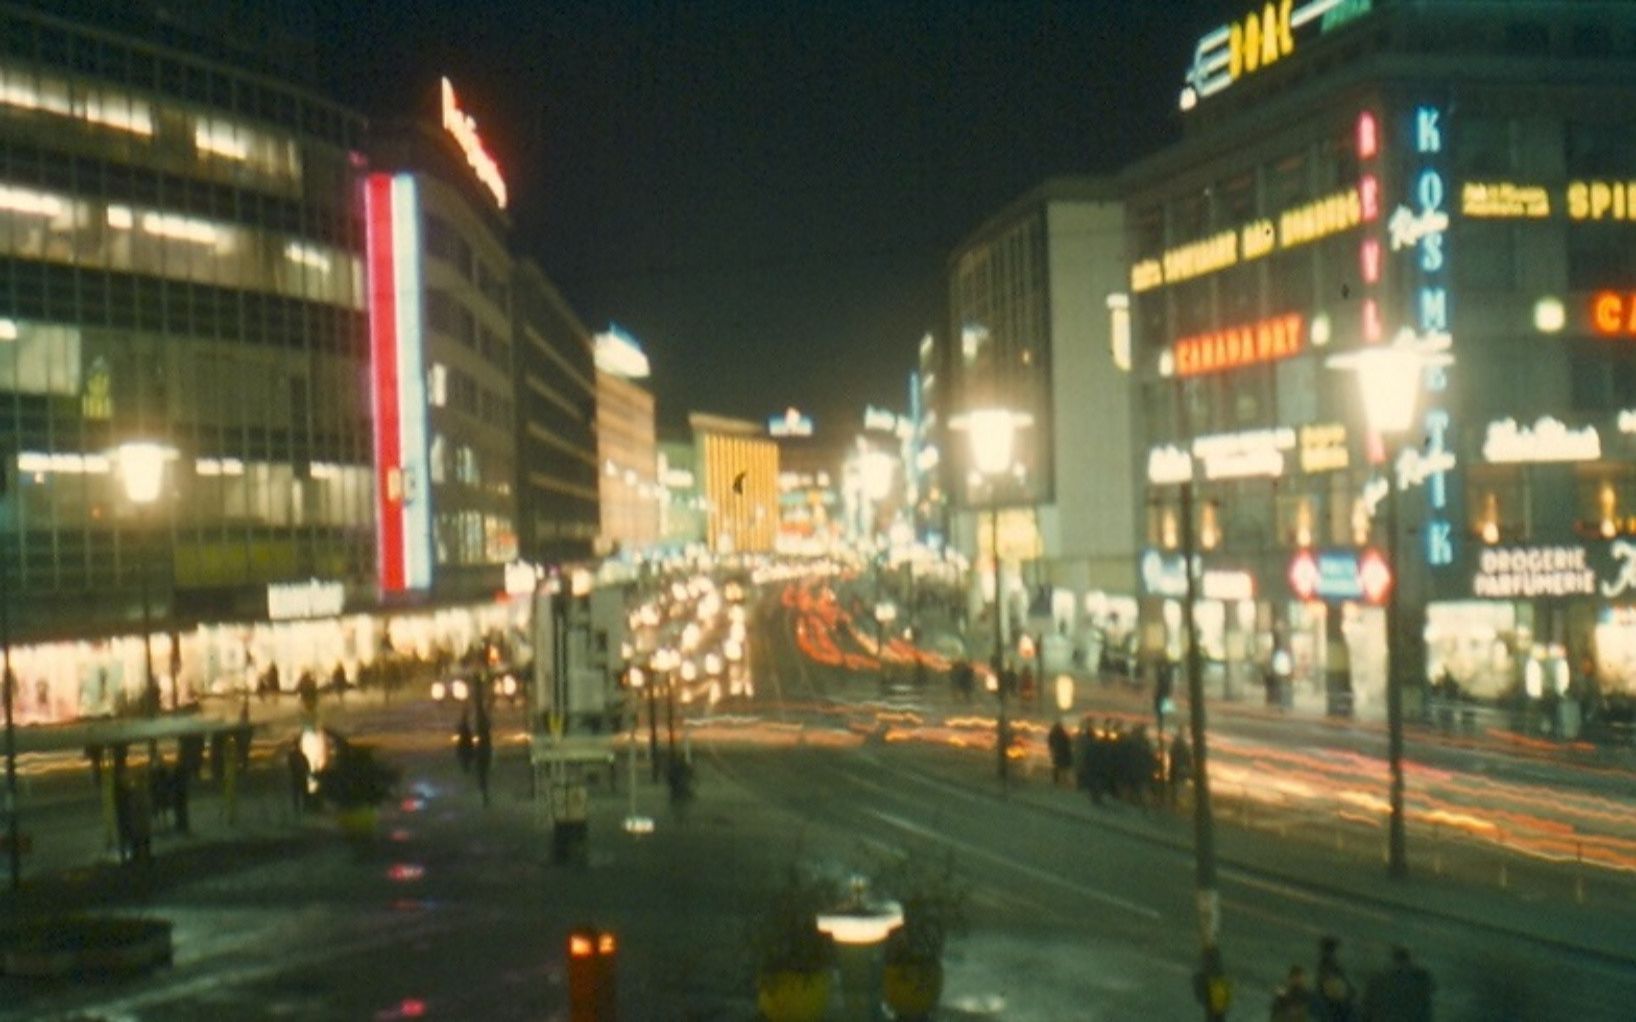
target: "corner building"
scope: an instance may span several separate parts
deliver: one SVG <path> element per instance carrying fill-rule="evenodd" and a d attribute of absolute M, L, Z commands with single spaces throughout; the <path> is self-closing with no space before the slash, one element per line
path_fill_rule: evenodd
<path fill-rule="evenodd" d="M 1397 585 L 1402 625 L 1396 674 L 1411 712 L 1433 712 L 1455 682 L 1467 706 L 1510 725 L 1571 737 L 1587 715 L 1617 721 L 1636 685 L 1636 327 L 1630 316 L 1636 271 L 1636 108 L 1628 101 L 1636 63 L 1636 10 L 1623 4 L 1310 2 L 1247 6 L 1240 21 L 1202 35 L 1181 92 L 1185 139 L 1128 170 L 1129 273 L 1146 497 L 1138 567 L 1145 652 L 1178 652 L 1186 581 L 1180 551 L 1179 481 L 1194 479 L 1203 600 L 1198 613 L 1213 695 L 1278 700 L 1317 712 L 1375 714 L 1384 712 L 1387 586 Z M 1371 435 L 1356 374 L 1331 368 L 1332 356 L 1402 340 L 1453 358 L 1392 381 L 1416 400 L 1414 424 L 1404 438 Z M 1388 478 L 1399 488 L 1396 556 L 1379 519 Z M 1262 682 L 1268 665 L 1289 663 L 1292 682 L 1276 691 Z"/>
<path fill-rule="evenodd" d="M 360 223 L 352 158 L 362 121 L 312 92 L 312 55 L 233 5 L 169 4 L 163 17 L 137 3 L 109 13 L 97 4 L 0 5 L 0 449 L 7 486 L 0 494 L 0 549 L 23 722 L 117 712 L 142 686 L 141 642 L 133 637 L 146 588 L 156 631 L 153 656 L 164 703 L 226 669 L 198 622 L 267 618 L 270 586 L 322 577 L 372 598 L 374 565 L 367 324 Z M 160 445 L 165 455 L 161 493 L 150 507 L 133 504 L 119 480 L 117 448 L 138 439 Z"/>

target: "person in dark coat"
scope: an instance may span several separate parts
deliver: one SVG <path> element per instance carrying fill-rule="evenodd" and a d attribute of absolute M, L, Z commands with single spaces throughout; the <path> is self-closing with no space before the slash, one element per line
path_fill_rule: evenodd
<path fill-rule="evenodd" d="M 1433 1016 L 1432 1001 L 1436 985 L 1429 972 L 1413 962 L 1407 948 L 1395 947 L 1392 951 L 1390 968 L 1371 978 L 1365 990 L 1360 1013 L 1361 1022 L 1431 1022 Z"/>
<path fill-rule="evenodd" d="M 1191 782 L 1194 767 L 1191 747 L 1182 731 L 1178 729 L 1171 740 L 1168 756 L 1169 761 L 1167 770 L 1168 800 L 1173 807 L 1177 805 L 1182 788 Z"/>
<path fill-rule="evenodd" d="M 1072 752 L 1075 769 L 1076 786 L 1078 790 L 1091 793 L 1093 798 L 1100 802 L 1100 795 L 1096 788 L 1092 762 L 1096 747 L 1096 738 L 1089 719 L 1081 720 L 1081 726 L 1074 738 L 1074 743 Z"/>
<path fill-rule="evenodd" d="M 1048 732 L 1047 742 L 1053 769 L 1053 781 L 1056 786 L 1063 786 L 1069 778 L 1072 766 L 1072 746 L 1070 736 L 1059 718 Z"/>
<path fill-rule="evenodd" d="M 1306 986 L 1306 974 L 1303 967 L 1296 965 L 1290 968 L 1286 982 L 1276 993 L 1270 1007 L 1269 1022 L 1309 1022 L 1316 1017 L 1313 1012 L 1314 1002 L 1313 992 Z"/>
<path fill-rule="evenodd" d="M 483 804 L 486 808 L 489 804 L 489 776 L 493 755 L 491 726 L 488 715 L 479 702 L 475 738 L 475 767 Z"/>
<path fill-rule="evenodd" d="M 304 813 L 309 797 L 308 786 L 312 767 L 298 740 L 292 742 L 287 758 L 290 780 L 290 787 L 293 811 L 298 815 Z"/>
<path fill-rule="evenodd" d="M 1316 1016 L 1325 1022 L 1352 1022 L 1356 1017 L 1356 991 L 1338 959 L 1339 940 L 1332 936 L 1325 936 L 1319 941 L 1320 955 L 1316 971 L 1315 1000 Z"/>
<path fill-rule="evenodd" d="M 457 730 L 457 758 L 463 772 L 470 773 L 472 768 L 475 751 L 475 739 L 468 715 L 463 714 Z"/>

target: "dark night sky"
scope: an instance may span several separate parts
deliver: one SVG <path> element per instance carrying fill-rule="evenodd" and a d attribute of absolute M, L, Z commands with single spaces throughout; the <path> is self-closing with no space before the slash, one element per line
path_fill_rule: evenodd
<path fill-rule="evenodd" d="M 917 341 L 941 316 L 946 253 L 988 215 L 1050 174 L 1109 172 L 1175 135 L 1174 100 L 1196 36 L 1248 5 L 1230 0 L 1085 0 L 1075 3 L 922 2 L 912 3 L 697 3 L 679 4 L 317 0 L 324 84 L 333 95 L 374 115 L 403 111 L 448 73 L 507 173 L 520 236 L 593 331 L 613 319 L 642 341 L 652 360 L 662 422 L 679 423 L 691 409 L 761 418 L 793 402 L 817 416 L 820 430 L 853 428 L 866 401 L 900 408 Z"/>

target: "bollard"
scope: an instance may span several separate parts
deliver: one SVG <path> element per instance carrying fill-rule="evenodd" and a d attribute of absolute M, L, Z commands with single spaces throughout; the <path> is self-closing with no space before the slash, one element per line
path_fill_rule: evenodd
<path fill-rule="evenodd" d="M 568 956 L 569 1022 L 616 1022 L 616 980 L 617 944 L 614 934 L 586 926 L 571 931 L 568 938 Z"/>

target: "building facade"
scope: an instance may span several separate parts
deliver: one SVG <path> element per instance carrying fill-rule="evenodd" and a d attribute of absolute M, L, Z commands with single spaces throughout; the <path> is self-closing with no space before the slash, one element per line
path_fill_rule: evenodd
<path fill-rule="evenodd" d="M 1191 479 L 1204 600 L 1198 613 L 1215 693 L 1274 698 L 1333 712 L 1382 712 L 1386 672 L 1385 597 L 1395 585 L 1403 623 L 1393 670 L 1417 707 L 1430 682 L 1532 719 L 1544 694 L 1576 695 L 1574 719 L 1539 719 L 1541 728 L 1576 729 L 1578 710 L 1636 687 L 1631 520 L 1636 501 L 1636 352 L 1628 312 L 1636 254 L 1636 116 L 1625 99 L 1636 62 L 1636 21 L 1621 4 L 1375 3 L 1339 4 L 1320 19 L 1299 17 L 1249 30 L 1264 10 L 1203 36 L 1182 94 L 1186 139 L 1128 172 L 1129 282 L 1147 495 L 1140 573 L 1147 649 L 1175 651 L 1182 618 L 1180 483 Z M 1418 353 L 1384 388 L 1416 404 L 1407 435 L 1379 436 L 1367 423 L 1357 372 L 1339 371 L 1376 346 Z M 1398 530 L 1386 533 L 1387 493 L 1396 493 Z M 1282 689 L 1263 688 L 1268 665 Z"/>
<path fill-rule="evenodd" d="M 706 540 L 706 515 L 697 470 L 697 450 L 690 438 L 660 440 L 658 456 L 658 475 L 662 496 L 660 504 L 660 546 L 668 553 L 681 553 L 702 547 Z"/>
<path fill-rule="evenodd" d="M 519 551 L 523 559 L 542 566 L 590 559 L 601 527 L 596 425 L 596 375 L 589 333 L 555 287 L 530 259 L 518 258 L 512 286 L 514 325 L 512 337 L 517 421 L 517 475 Z"/>
<path fill-rule="evenodd" d="M 779 452 L 777 443 L 766 436 L 758 423 L 698 412 L 688 415 L 696 451 L 696 463 L 705 502 L 707 546 L 714 553 L 766 553 L 775 550 L 779 523 Z"/>
<path fill-rule="evenodd" d="M 1124 292 L 1124 213 L 1113 182 L 1063 178 L 1050 180 L 990 218 L 954 253 L 950 261 L 950 349 L 942 361 L 947 379 L 934 377 L 933 413 L 947 416 L 939 459 L 956 515 L 953 541 L 974 565 L 973 609 L 993 601 L 996 532 L 1008 629 L 1027 616 L 1049 616 L 1061 627 L 1079 627 L 1090 608 L 1104 615 L 1110 598 L 1124 602 L 1134 593 L 1133 544 L 1136 500 L 1129 443 L 1132 427 L 1128 372 L 1113 345 L 1108 297 Z M 973 462 L 973 413 L 997 410 L 1018 418 L 1008 472 L 984 477 Z"/>
<path fill-rule="evenodd" d="M 120 711 L 142 683 L 141 642 L 130 635 L 145 615 L 160 623 L 152 651 L 162 699 L 167 706 L 223 670 L 214 641 L 193 631 L 201 621 L 269 618 L 273 588 L 321 577 L 335 585 L 323 598 L 372 602 L 376 563 L 373 522 L 364 237 L 351 154 L 361 141 L 363 122 L 311 90 L 311 57 L 273 26 L 200 5 L 182 5 L 163 18 L 133 6 L 105 25 L 94 6 L 72 5 L 83 21 L 10 4 L 0 8 L 0 401 L 7 490 L 0 497 L 0 566 L 11 615 L 22 720 L 50 719 Z M 150 505 L 135 504 L 120 479 L 132 443 L 156 445 L 160 492 Z"/>
<path fill-rule="evenodd" d="M 651 391 L 638 382 L 649 376 L 649 362 L 634 339 L 614 326 L 594 337 L 597 391 L 597 440 L 600 465 L 601 552 L 644 551 L 659 542 L 659 506 L 662 492 L 657 480 L 658 452 L 655 399 Z"/>

